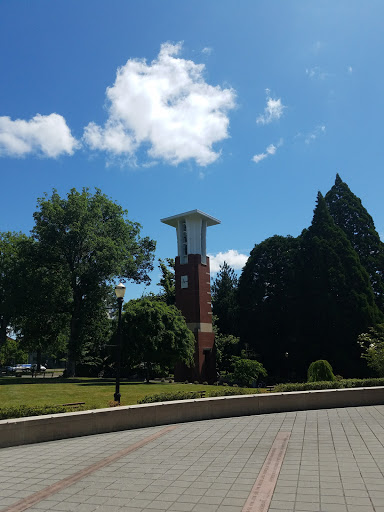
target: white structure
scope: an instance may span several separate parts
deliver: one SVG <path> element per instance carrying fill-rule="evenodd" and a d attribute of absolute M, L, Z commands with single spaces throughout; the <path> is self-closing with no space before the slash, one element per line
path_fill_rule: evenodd
<path fill-rule="evenodd" d="M 220 224 L 220 221 L 207 214 L 197 209 L 163 219 L 160 221 L 177 229 L 177 237 L 178 255 L 180 258 L 180 263 L 184 264 L 188 263 L 188 255 L 193 254 L 201 254 L 201 263 L 206 265 L 206 228 L 215 225 Z"/>

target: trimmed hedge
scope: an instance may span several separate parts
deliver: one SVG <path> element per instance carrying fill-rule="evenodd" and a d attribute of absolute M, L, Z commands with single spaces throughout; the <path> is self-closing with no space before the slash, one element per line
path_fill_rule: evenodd
<path fill-rule="evenodd" d="M 201 393 L 198 391 L 188 391 L 190 392 L 178 391 L 180 392 L 160 393 L 151 395 L 147 395 L 141 399 L 136 402 L 139 404 L 152 403 L 159 402 L 179 400 L 184 400 L 188 399 L 201 398 Z"/>
<path fill-rule="evenodd" d="M 177 392 L 171 393 L 163 393 L 148 395 L 141 399 L 137 403 L 139 404 L 152 403 L 168 401 L 183 400 L 201 398 L 201 391 L 189 391 L 187 392 L 181 391 Z M 220 389 L 212 391 L 206 397 L 231 396 L 249 394 L 249 391 L 245 390 L 241 388 L 231 388 L 227 387 L 224 389 Z M 255 389 L 252 393 L 259 393 L 259 390 Z"/>
<path fill-rule="evenodd" d="M 384 386 L 384 378 L 368 378 L 366 379 L 345 379 L 334 381 L 311 382 L 301 383 L 295 383 L 279 384 L 274 387 L 274 392 L 283 392 L 304 391 L 311 390 L 334 389 L 339 389 L 363 387 Z"/>
<path fill-rule="evenodd" d="M 61 413 L 71 412 L 81 410 L 84 408 L 78 408 L 74 409 L 71 407 L 67 407 L 59 405 L 44 405 L 38 406 L 20 405 L 17 406 L 0 407 L 0 420 L 13 418 L 17 418 L 33 416 L 46 415 Z"/>
<path fill-rule="evenodd" d="M 221 389 L 212 391 L 209 395 L 210 397 L 229 396 L 243 395 L 258 394 L 260 393 L 260 389 L 254 388 L 251 393 L 249 390 L 236 387 L 230 388 L 232 387 L 226 387 L 225 389 Z"/>

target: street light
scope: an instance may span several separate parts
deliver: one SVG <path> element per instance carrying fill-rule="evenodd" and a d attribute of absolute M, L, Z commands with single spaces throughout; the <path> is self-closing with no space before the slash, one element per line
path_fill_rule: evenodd
<path fill-rule="evenodd" d="M 114 397 L 114 401 L 120 403 L 121 396 L 120 391 L 120 379 L 121 357 L 122 340 L 121 329 L 121 319 L 122 305 L 125 292 L 126 288 L 121 282 L 115 288 L 115 293 L 117 298 L 119 310 L 118 323 L 118 345 L 117 362 L 116 377 L 116 381 Z"/>

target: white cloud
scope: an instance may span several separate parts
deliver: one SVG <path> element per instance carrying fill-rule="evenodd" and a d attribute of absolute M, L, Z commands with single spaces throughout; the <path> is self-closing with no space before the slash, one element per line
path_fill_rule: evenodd
<path fill-rule="evenodd" d="M 252 160 L 256 163 L 258 163 L 267 157 L 268 155 L 267 153 L 263 152 L 264 153 L 257 154 L 253 156 Z"/>
<path fill-rule="evenodd" d="M 36 154 L 46 157 L 55 158 L 63 154 L 72 155 L 79 146 L 78 141 L 72 136 L 64 118 L 55 113 L 46 116 L 37 114 L 29 121 L 18 119 L 13 121 L 7 116 L 0 117 L 0 156 L 24 157 L 28 154 Z"/>
<path fill-rule="evenodd" d="M 246 262 L 249 256 L 240 253 L 236 250 L 231 249 L 224 253 L 220 251 L 217 255 L 208 254 L 210 261 L 210 270 L 212 273 L 216 273 L 220 271 L 220 267 L 225 261 L 229 265 L 236 270 L 242 269 Z"/>
<path fill-rule="evenodd" d="M 227 113 L 235 107 L 235 90 L 207 84 L 203 76 L 205 65 L 177 57 L 182 48 L 181 44 L 164 43 L 157 58 L 149 64 L 144 60 L 129 59 L 125 65 L 118 69 L 115 83 L 106 90 L 109 117 L 103 128 L 92 122 L 85 128 L 84 139 L 90 148 L 107 151 L 111 156 L 133 157 L 139 148 L 143 146 L 147 149 L 150 158 L 163 160 L 174 165 L 193 158 L 199 166 L 205 166 L 214 162 L 221 154 L 213 149 L 213 144 L 228 138 L 229 119 Z"/>
<path fill-rule="evenodd" d="M 210 47 L 205 47 L 204 49 L 203 47 L 202 53 L 208 55 L 210 55 L 213 51 L 214 50 Z"/>
<path fill-rule="evenodd" d="M 283 112 L 286 107 L 282 104 L 281 99 L 275 99 L 271 98 L 269 89 L 266 89 L 267 99 L 267 105 L 264 110 L 264 114 L 258 116 L 256 120 L 256 124 L 268 124 L 272 122 L 279 119 L 283 114 Z"/>
<path fill-rule="evenodd" d="M 308 144 L 309 144 L 315 140 L 321 135 L 325 134 L 326 133 L 326 129 L 325 125 L 318 125 L 312 132 L 308 133 L 305 137 L 305 143 Z"/>
<path fill-rule="evenodd" d="M 305 71 L 307 75 L 310 79 L 317 80 L 325 80 L 329 75 L 330 74 L 324 71 L 319 67 L 317 66 L 311 68 L 307 68 Z"/>
<path fill-rule="evenodd" d="M 252 159 L 255 163 L 258 163 L 264 159 L 271 155 L 274 155 L 279 147 L 283 144 L 283 139 L 279 139 L 281 140 L 276 144 L 278 145 L 270 144 L 265 150 L 265 151 L 259 154 L 254 155 Z"/>
<path fill-rule="evenodd" d="M 348 73 L 351 74 L 352 74 L 353 70 L 352 66 L 348 66 L 347 69 Z"/>

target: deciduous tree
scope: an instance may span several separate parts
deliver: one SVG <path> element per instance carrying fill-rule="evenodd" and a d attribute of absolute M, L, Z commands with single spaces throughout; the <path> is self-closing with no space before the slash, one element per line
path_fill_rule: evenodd
<path fill-rule="evenodd" d="M 18 317 L 21 313 L 24 294 L 24 286 L 23 279 L 25 267 L 23 260 L 26 247 L 32 242 L 27 236 L 21 233 L 8 232 L 0 233 L 0 348 L 6 344 L 8 329 L 15 326 Z"/>
<path fill-rule="evenodd" d="M 184 318 L 179 310 L 174 306 L 169 306 L 161 301 L 148 298 L 132 300 L 125 305 L 122 320 L 122 331 L 125 359 L 131 366 L 142 362 L 146 364 L 148 381 L 150 377 L 151 365 L 156 364 L 172 368 L 176 362 L 182 362 L 188 365 L 193 364 L 195 338 L 187 326 Z"/>
<path fill-rule="evenodd" d="M 50 197 L 46 195 L 38 200 L 38 210 L 34 213 L 35 224 L 32 233 L 39 246 L 42 267 L 55 274 L 63 284 L 66 311 L 69 316 L 69 326 L 67 376 L 75 375 L 75 363 L 79 360 L 84 340 L 94 322 L 101 314 L 105 315 L 105 303 L 111 281 L 115 279 L 139 282 L 149 281 L 148 271 L 152 270 L 153 254 L 156 245 L 152 239 L 140 237 L 141 225 L 127 219 L 127 211 L 96 189 L 92 195 L 87 188 L 79 192 L 74 188 L 62 199 L 55 189 Z"/>
<path fill-rule="evenodd" d="M 384 377 L 384 324 L 379 324 L 374 327 L 369 328 L 367 332 L 361 334 L 358 338 L 358 344 L 362 350 L 362 356 L 366 361 L 368 366 L 380 377 Z"/>

